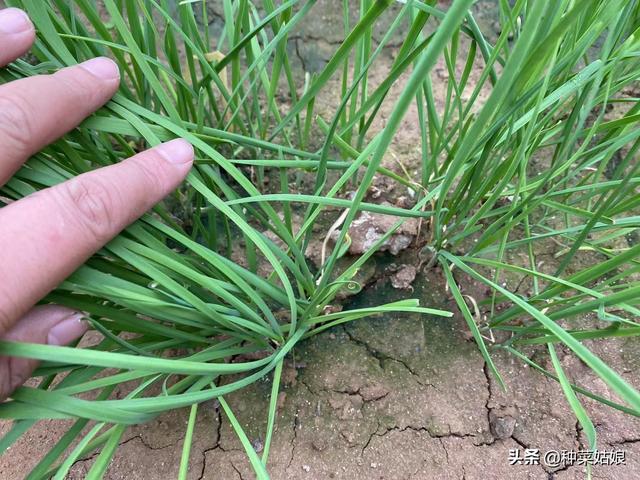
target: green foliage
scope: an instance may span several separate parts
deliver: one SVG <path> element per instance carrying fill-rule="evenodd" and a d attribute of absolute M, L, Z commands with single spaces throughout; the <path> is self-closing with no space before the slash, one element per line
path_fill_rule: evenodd
<path fill-rule="evenodd" d="M 531 2 L 500 2 L 501 33 L 494 40 L 486 38 L 471 13 L 472 0 L 456 0 L 445 13 L 431 1 L 360 0 L 358 7 L 345 1 L 345 38 L 322 70 L 301 80 L 291 57 L 289 38 L 316 9 L 314 0 L 222 1 L 225 23 L 219 39 L 209 37 L 206 1 L 104 0 L 102 9 L 90 0 L 7 1 L 28 11 L 37 28 L 36 62 L 18 61 L 0 73 L 1 82 L 48 72 L 99 55 L 109 55 L 119 63 L 124 81 L 113 101 L 71 133 L 34 157 L 1 191 L 15 200 L 81 173 L 119 161 L 147 147 L 180 136 L 197 148 L 196 166 L 181 189 L 105 247 L 45 300 L 88 311 L 103 341 L 85 349 L 0 342 L 1 354 L 41 359 L 39 388 L 21 387 L 0 409 L 0 417 L 16 420 L 13 428 L 0 442 L 3 452 L 41 418 L 75 419 L 75 423 L 33 470 L 29 478 L 64 477 L 75 459 L 102 448 L 89 476 L 102 477 L 127 425 L 150 420 L 165 410 L 192 407 L 181 463 L 181 479 L 185 476 L 198 403 L 217 397 L 243 443 L 258 476 L 265 477 L 283 359 L 302 339 L 332 326 L 387 311 L 451 315 L 407 300 L 373 308 L 327 313 L 326 308 L 393 231 L 344 269 L 336 268 L 349 243 L 348 229 L 362 210 L 395 216 L 397 229 L 406 218 L 419 218 L 430 225 L 428 251 L 439 266 L 488 366 L 500 377 L 490 357 L 493 349 L 502 347 L 559 382 L 593 445 L 596 433 L 576 393 L 640 416 L 640 394 L 583 344 L 588 340 L 639 335 L 640 290 L 639 191 L 640 106 L 631 89 L 640 76 L 638 6 L 636 0 Z M 259 459 L 222 396 L 275 372 L 268 414 L 265 452 Z M 415 108 L 419 122 L 421 163 L 416 179 L 381 165 L 409 108 Z M 625 404 L 609 401 L 570 383 L 554 351 L 562 343 L 597 373 Z M 334 245 L 322 267 L 316 270 L 304 253 L 322 213 L 337 208 L 345 211 Z M 415 194 L 415 207 L 403 208 L 363 202 L 375 175 L 387 177 Z M 487 285 L 493 293 L 489 299 L 473 299 L 491 315 L 482 324 L 456 282 L 471 280 Z M 387 77 L 374 83 L 371 76 L 393 35 L 407 32 Z M 340 79 L 341 91 L 331 119 L 316 114 L 316 97 L 334 86 Z M 556 376 L 530 360 L 523 351 L 535 344 L 547 344 Z M 550 244 L 559 249 L 554 272 L 540 271 L 539 252 Z M 316 175 L 312 191 L 290 192 L 290 179 L 306 172 Z M 384 16 L 396 16 L 379 44 L 373 40 L 373 25 Z M 443 94 L 435 87 L 430 73 L 440 60 L 448 74 Z M 531 283 L 531 295 L 515 293 L 502 282 L 507 276 Z M 135 380 L 139 386 L 123 400 L 109 399 L 114 387 Z M 375 126 L 382 107 L 392 102 L 391 114 L 381 130 Z M 256 181 L 272 174 L 280 184 L 275 193 Z M 408 78 L 400 95 L 392 100 L 389 91 L 405 73 Z M 486 344 L 493 333 L 509 335 L 503 344 Z M 303 212 L 302 226 L 292 224 L 293 210 Z M 357 186 L 353 198 L 342 195 L 350 184 Z M 231 251 L 244 258 L 243 266 L 230 258 Z M 349 25 L 352 10 L 357 9 L 358 23 Z M 258 360 L 240 360 L 259 351 Z M 283 89 L 291 102 L 279 100 Z M 580 318 L 595 319 L 587 327 Z"/>

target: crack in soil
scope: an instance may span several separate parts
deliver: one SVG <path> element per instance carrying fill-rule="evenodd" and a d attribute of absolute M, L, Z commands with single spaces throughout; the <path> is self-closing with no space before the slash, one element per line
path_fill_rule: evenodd
<path fill-rule="evenodd" d="M 135 440 L 139 440 L 142 445 L 147 449 L 154 451 L 161 450 L 174 446 L 184 438 L 177 439 L 176 441 L 160 447 L 155 447 L 147 443 L 144 439 L 141 434 L 139 434 L 128 438 L 118 443 L 118 448 L 119 448 Z M 95 459 L 101 452 L 101 450 L 97 450 L 89 456 L 81 458 L 75 461 L 72 465 L 72 467 L 83 463 L 89 462 Z"/>
<path fill-rule="evenodd" d="M 386 427 L 383 432 L 379 433 L 379 427 L 371 436 L 366 445 L 362 450 L 362 453 L 368 447 L 371 441 L 374 436 L 383 437 L 392 432 L 400 432 L 400 433 L 408 431 L 419 432 L 424 432 L 432 439 L 437 439 L 441 441 L 445 438 L 476 439 L 478 438 L 476 434 L 452 432 L 449 428 L 449 433 L 441 434 L 432 432 L 426 427 L 408 425 L 402 428 L 397 426 L 391 427 Z M 486 443 L 474 444 L 472 445 L 476 446 L 491 445 Z"/>
<path fill-rule="evenodd" d="M 222 417 L 222 413 L 219 404 L 214 405 L 217 415 L 216 436 L 214 446 L 205 448 L 201 451 L 202 459 L 202 465 L 200 474 L 197 480 L 202 480 L 204 477 L 207 465 L 207 455 L 208 453 L 217 449 L 223 450 L 220 445 L 221 437 Z"/>
<path fill-rule="evenodd" d="M 381 400 L 385 398 L 389 395 L 390 391 L 387 391 L 379 396 L 374 396 L 363 394 L 361 391 L 363 387 L 353 388 L 347 387 L 342 389 L 326 388 L 320 388 L 320 390 L 316 390 L 312 389 L 302 376 L 297 379 L 314 397 L 321 397 L 320 392 L 330 393 L 334 393 L 351 396 L 356 396 L 360 398 L 363 404 L 367 404 Z M 320 411 L 318 406 L 318 413 Z M 319 413 L 316 414 L 319 416 Z"/>
<path fill-rule="evenodd" d="M 294 46 L 295 53 L 299 60 L 300 60 L 303 71 L 305 72 L 307 71 L 306 64 L 304 57 L 300 52 L 299 42 L 300 38 L 292 38 Z"/>
<path fill-rule="evenodd" d="M 144 447 L 150 450 L 160 450 L 168 448 L 173 446 L 177 444 L 183 440 L 184 436 L 179 438 L 174 442 L 169 443 L 169 444 L 157 447 L 155 447 L 151 445 L 145 441 L 142 435 L 138 435 L 131 438 L 134 439 L 139 437 L 140 441 Z M 129 441 L 132 439 L 127 440 Z"/>
<path fill-rule="evenodd" d="M 215 445 L 215 446 L 204 449 L 201 453 L 202 457 L 203 457 L 202 466 L 200 474 L 197 479 L 198 480 L 203 480 L 206 469 L 207 463 L 207 453 L 208 453 L 215 450 L 219 448 L 218 444 Z"/>
<path fill-rule="evenodd" d="M 493 394 L 491 385 L 491 381 L 489 369 L 487 362 L 485 360 L 483 367 L 483 372 L 486 380 L 487 390 L 487 398 L 485 403 L 485 407 L 487 416 L 487 421 L 489 430 L 489 434 L 492 439 L 489 444 L 495 443 L 496 439 L 491 431 L 491 412 L 492 410 L 489 404 L 492 398 Z"/>
<path fill-rule="evenodd" d="M 286 471 L 290 468 L 292 463 L 293 463 L 296 446 L 297 440 L 297 431 L 299 427 L 299 410 L 297 408 L 294 416 L 293 427 L 293 436 L 291 440 L 291 452 L 289 461 L 284 471 Z"/>
<path fill-rule="evenodd" d="M 620 442 L 612 443 L 611 446 L 617 446 L 630 445 L 638 443 L 640 443 L 640 438 L 635 438 L 637 439 L 626 439 Z"/>
<path fill-rule="evenodd" d="M 449 465 L 450 464 L 449 457 L 448 449 L 446 447 L 442 438 L 439 438 L 438 440 L 443 449 L 445 453 L 445 457 L 447 465 Z"/>
<path fill-rule="evenodd" d="M 360 454 L 362 456 L 364 455 L 364 451 L 368 448 L 373 438 L 380 429 L 381 425 L 379 419 L 376 419 L 377 424 L 376 428 L 370 435 L 367 441 L 363 446 L 363 447 Z"/>
<path fill-rule="evenodd" d="M 235 465 L 233 462 L 230 462 L 232 467 L 234 470 L 238 475 L 240 479 L 240 480 L 244 480 L 243 476 L 241 472 Z"/>
<path fill-rule="evenodd" d="M 544 465 L 540 465 L 548 474 L 548 479 L 550 480 L 555 479 L 557 474 L 568 470 L 575 465 L 569 463 L 553 470 L 547 470 L 548 467 Z M 575 430 L 576 434 L 575 437 L 576 445 L 579 450 L 580 447 L 580 438 L 579 440 L 581 430 L 579 421 L 577 419 L 575 425 Z"/>
<path fill-rule="evenodd" d="M 222 411 L 219 405 L 217 407 L 216 405 L 217 413 L 217 419 L 218 423 L 216 431 L 217 438 L 216 439 L 216 445 L 214 446 L 219 446 L 221 441 L 222 435 L 221 437 L 222 421 Z"/>
<path fill-rule="evenodd" d="M 370 356 L 376 359 L 381 370 L 383 371 L 386 369 L 384 363 L 386 361 L 396 362 L 402 365 L 412 376 L 418 384 L 424 387 L 431 387 L 437 390 L 437 388 L 432 384 L 428 382 L 424 382 L 418 373 L 415 372 L 404 360 L 390 356 L 372 347 L 365 341 L 359 339 L 346 329 L 342 329 L 352 343 L 353 343 L 364 348 Z"/>
<path fill-rule="evenodd" d="M 488 365 L 485 360 L 483 368 L 483 371 L 486 378 L 488 394 L 487 400 L 485 406 L 487 413 L 487 418 L 489 429 L 489 433 L 491 440 L 482 443 L 478 445 L 490 446 L 496 443 L 498 439 L 493 434 L 491 430 L 491 421 L 490 414 L 493 409 L 489 405 L 490 402 L 494 394 L 492 388 L 491 378 Z M 505 438 L 505 440 L 508 438 L 512 440 L 522 448 L 527 449 L 532 447 L 519 438 L 517 436 L 515 430 L 510 436 Z M 546 471 L 542 465 L 540 465 L 546 473 L 551 473 Z"/>

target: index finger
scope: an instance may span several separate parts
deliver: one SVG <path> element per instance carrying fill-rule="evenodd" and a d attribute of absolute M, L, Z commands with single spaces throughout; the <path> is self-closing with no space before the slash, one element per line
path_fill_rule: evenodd
<path fill-rule="evenodd" d="M 117 90 L 120 79 L 118 66 L 111 60 L 105 57 L 98 57 L 74 66 L 64 68 L 51 75 L 40 75 L 23 78 L 0 86 L 0 185 L 7 181 L 14 172 L 32 155 L 76 126 L 88 116 L 107 102 Z"/>
<path fill-rule="evenodd" d="M 113 237 L 178 186 L 190 169 L 193 159 L 193 148 L 188 142 L 178 139 L 161 145 L 117 164 L 84 174 L 59 185 L 43 190 L 0 209 L 0 322 L 0 334 L 6 331 L 38 301 L 53 289 Z"/>

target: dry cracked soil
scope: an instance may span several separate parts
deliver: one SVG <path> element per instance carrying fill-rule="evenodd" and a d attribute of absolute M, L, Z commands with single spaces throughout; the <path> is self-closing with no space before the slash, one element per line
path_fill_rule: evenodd
<path fill-rule="evenodd" d="M 490 374 L 458 313 L 451 319 L 406 315 L 380 316 L 334 328 L 299 345 L 283 371 L 283 388 L 278 399 L 278 417 L 268 467 L 273 479 L 547 479 L 564 480 L 585 478 L 584 466 L 510 465 L 510 450 L 537 449 L 541 452 L 586 449 L 584 435 L 565 401 L 560 386 L 505 353 L 495 355 L 496 363 L 506 382 L 505 391 Z M 134 427 L 126 433 L 107 475 L 108 479 L 163 479 L 177 476 L 188 409 L 166 413 L 151 423 Z M 205 403 L 199 408 L 188 479 L 249 479 L 255 477 L 240 443 L 216 402 Z M 640 479 L 640 420 L 588 401 L 586 406 L 597 428 L 600 448 L 626 451 L 625 465 L 593 467 L 593 479 Z M 34 428 L 0 459 L 0 478 L 21 479 L 62 432 L 63 422 L 49 421 Z M 227 397 L 257 452 L 263 447 L 267 408 L 270 392 L 270 377 Z M 588 346 L 620 372 L 637 372 L 640 344 L 637 340 L 621 340 L 594 343 Z M 413 284 L 412 296 L 428 300 L 426 304 L 457 311 L 436 270 L 421 271 Z M 389 277 L 379 276 L 348 303 L 354 308 L 382 301 L 391 301 L 407 294 L 391 288 Z M 561 361 L 571 380 L 610 399 L 606 386 L 573 356 L 561 353 Z M 94 459 L 94 455 L 75 463 L 69 478 L 83 479 Z"/>
<path fill-rule="evenodd" d="M 504 377 L 506 390 L 491 376 L 437 269 L 417 268 L 416 251 L 406 250 L 397 261 L 414 269 L 401 268 L 388 275 L 388 264 L 377 268 L 363 283 L 367 284 L 361 293 L 346 300 L 345 308 L 355 308 L 408 297 L 419 298 L 422 305 L 454 311 L 451 319 L 403 314 L 375 317 L 336 327 L 298 345 L 283 371 L 283 386 L 278 401 L 278 415 L 268 467 L 273 479 L 466 479 L 540 479 L 567 480 L 587 478 L 583 466 L 509 464 L 511 450 L 537 449 L 542 452 L 586 449 L 586 439 L 556 382 L 546 378 L 502 350 L 495 353 L 495 363 Z M 105 478 L 155 480 L 176 478 L 188 414 L 187 409 L 164 413 L 153 422 L 128 429 Z M 189 480 L 254 478 L 249 462 L 235 434 L 215 401 L 200 406 L 188 474 Z M 625 465 L 593 467 L 593 479 L 640 479 L 640 420 L 582 398 L 597 428 L 600 449 L 624 450 Z M 330 0 L 318 0 L 315 10 L 326 27 L 318 37 L 316 23 L 305 24 L 290 46 L 303 69 L 312 72 L 322 67 L 343 36 Z M 66 422 L 48 421 L 37 424 L 0 459 L 0 479 L 22 479 L 65 431 Z M 271 379 L 265 379 L 226 398 L 258 452 L 263 448 Z M 585 343 L 638 389 L 640 381 L 636 373 L 640 364 L 640 340 L 623 339 Z M 420 157 L 413 140 L 418 133 L 416 111 L 411 109 L 384 165 L 397 171 L 414 172 Z M 559 349 L 560 359 L 571 381 L 614 401 L 603 382 L 576 358 Z M 475 5 L 478 22 L 491 29 L 497 2 L 481 1 Z M 371 85 L 385 77 L 396 49 L 391 45 L 382 57 L 379 75 L 374 72 Z M 94 454 L 75 463 L 68 478 L 83 479 L 94 459 Z M 402 80 L 381 110 L 379 121 L 382 126 L 397 93 L 402 90 Z M 318 112 L 329 115 L 335 100 L 330 97 L 317 100 Z M 476 284 L 460 282 L 463 293 L 483 298 Z M 221 13 L 215 1 L 211 5 L 212 31 L 219 27 Z M 434 70 L 435 79 L 446 74 L 446 67 L 440 63 Z M 517 279 L 506 279 L 512 291 L 522 287 Z M 544 363 L 545 359 L 532 349 L 526 353 Z M 384 18 L 376 31 L 377 39 L 385 30 Z M 399 194 L 392 189 L 384 193 L 397 201 Z M 129 387 L 125 384 L 115 396 L 124 395 Z M 0 435 L 11 426 L 0 422 Z M 407 279 L 397 273 L 410 271 Z M 375 184 L 382 191 L 386 185 Z"/>

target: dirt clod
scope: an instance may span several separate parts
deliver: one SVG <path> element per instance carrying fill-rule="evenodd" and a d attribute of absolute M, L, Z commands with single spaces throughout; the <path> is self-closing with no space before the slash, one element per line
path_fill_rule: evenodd
<path fill-rule="evenodd" d="M 510 438 L 513 434 L 517 421 L 513 416 L 506 414 L 504 415 L 498 414 L 492 411 L 489 416 L 490 420 L 490 425 L 491 431 L 495 438 L 500 439 L 505 439 Z"/>
<path fill-rule="evenodd" d="M 377 400 L 382 398 L 386 396 L 389 392 L 387 388 L 381 385 L 368 385 L 363 387 L 359 390 L 359 394 L 365 402 Z"/>
<path fill-rule="evenodd" d="M 349 229 L 349 234 L 352 242 L 348 251 L 353 255 L 360 255 L 366 252 L 386 233 L 390 230 L 399 219 L 393 216 L 367 212 L 363 212 L 352 224 Z M 392 255 L 396 255 L 410 246 L 418 231 L 418 223 L 416 219 L 408 219 L 385 241 L 379 250 L 382 251 L 389 251 Z"/>
<path fill-rule="evenodd" d="M 411 265 L 402 265 L 391 277 L 391 283 L 394 288 L 399 289 L 412 289 L 411 286 L 415 279 L 417 274 L 417 270 L 415 266 Z"/>

